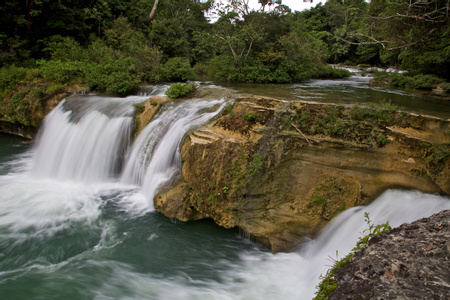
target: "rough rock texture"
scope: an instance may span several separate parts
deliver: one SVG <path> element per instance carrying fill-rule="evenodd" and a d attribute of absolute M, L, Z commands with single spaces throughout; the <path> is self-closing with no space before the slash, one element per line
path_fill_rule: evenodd
<path fill-rule="evenodd" d="M 405 224 L 388 232 L 375 236 L 370 242 L 368 246 L 358 251 L 348 264 L 343 268 L 335 270 L 334 280 L 338 284 L 338 288 L 328 295 L 330 299 L 450 299 L 450 209 L 427 218 L 422 219 L 409 224 Z"/>
<path fill-rule="evenodd" d="M 135 125 L 134 132 L 136 136 L 141 132 L 154 116 L 157 112 L 163 103 L 169 100 L 169 98 L 165 96 L 150 96 L 148 100 L 140 107 L 137 107 L 137 110 L 135 120 Z"/>
<path fill-rule="evenodd" d="M 284 101 L 266 97 L 238 95 L 217 118 L 204 127 L 189 133 L 182 146 L 181 152 L 183 160 L 182 177 L 172 190 L 161 192 L 155 199 L 155 208 L 167 216 L 185 221 L 211 217 L 217 224 L 229 228 L 238 227 L 256 240 L 270 247 L 273 252 L 294 250 L 305 235 L 313 235 L 342 210 L 372 201 L 387 188 L 409 188 L 431 193 L 450 194 L 450 146 L 450 121 L 396 112 L 376 111 L 322 104 L 308 104 L 297 101 Z"/>

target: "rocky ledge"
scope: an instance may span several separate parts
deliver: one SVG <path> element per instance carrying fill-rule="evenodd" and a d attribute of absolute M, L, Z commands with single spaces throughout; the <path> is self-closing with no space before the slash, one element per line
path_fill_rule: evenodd
<path fill-rule="evenodd" d="M 324 225 L 341 211 L 357 205 L 368 204 L 388 188 L 415 189 L 430 193 L 450 194 L 450 120 L 409 114 L 389 107 L 355 107 L 322 104 L 306 103 L 249 95 L 230 95 L 229 103 L 218 117 L 203 127 L 189 133 L 180 148 L 183 161 L 182 176 L 178 183 L 160 192 L 154 200 L 156 210 L 169 217 L 184 221 L 211 218 L 219 225 L 228 228 L 238 228 L 253 239 L 270 247 L 273 252 L 292 251 L 298 246 L 304 236 L 311 236 L 319 232 Z M 156 102 L 150 98 L 149 103 Z"/>
<path fill-rule="evenodd" d="M 399 227 L 371 238 L 368 246 L 359 250 L 346 266 L 334 271 L 334 280 L 338 286 L 336 290 L 328 295 L 329 299 L 438 299 L 450 299 L 450 209 L 426 218 L 410 223 L 403 224 Z"/>

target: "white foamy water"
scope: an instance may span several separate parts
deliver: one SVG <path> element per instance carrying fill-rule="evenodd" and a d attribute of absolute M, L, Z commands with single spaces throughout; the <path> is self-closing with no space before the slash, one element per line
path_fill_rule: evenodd
<path fill-rule="evenodd" d="M 354 247 L 359 237 L 366 235 L 368 227 L 363 215 L 367 211 L 373 224 L 381 224 L 389 221 L 394 228 L 405 222 L 411 222 L 419 218 L 426 217 L 445 209 L 450 209 L 450 202 L 448 198 L 411 191 L 402 191 L 392 190 L 385 193 L 370 205 L 366 207 L 358 207 L 348 210 L 332 221 L 318 238 L 305 243 L 297 253 L 281 253 L 275 254 L 259 251 L 242 251 L 239 262 L 216 261 L 211 263 L 219 265 L 224 264 L 229 268 L 220 272 L 220 280 L 197 280 L 190 278 L 188 274 L 179 275 L 175 274 L 169 278 L 160 278 L 151 274 L 138 272 L 129 266 L 119 264 L 109 265 L 112 270 L 112 275 L 94 292 L 98 295 L 97 299 L 110 299 L 117 295 L 123 295 L 123 299 L 139 299 L 148 297 L 152 299 L 287 299 L 311 299 L 314 295 L 315 287 L 319 282 L 319 276 L 326 273 L 327 269 L 333 264 L 333 259 L 342 258 Z"/>
<path fill-rule="evenodd" d="M 61 104 L 48 117 L 36 147 L 10 164 L 13 171 L 0 177 L 0 294 L 3 299 L 236 299 L 311 299 L 320 276 L 333 264 L 332 260 L 345 256 L 368 227 L 363 214 L 368 211 L 373 224 L 389 223 L 395 226 L 450 208 L 450 200 L 444 197 L 412 191 L 389 190 L 368 206 L 349 209 L 332 221 L 317 238 L 303 243 L 297 252 L 273 254 L 234 233 L 206 224 L 173 222 L 152 211 L 152 197 L 161 186 L 170 182 L 180 169 L 179 147 L 185 134 L 217 114 L 224 105 L 224 100 L 208 101 L 196 100 L 171 103 L 142 133 L 132 147 L 129 140 L 133 103 L 143 98 L 89 98 Z"/>
<path fill-rule="evenodd" d="M 62 102 L 47 116 L 37 140 L 37 145 L 33 157 L 33 173 L 35 177 L 43 177 L 89 183 L 105 181 L 119 172 L 123 162 L 123 158 L 131 142 L 131 135 L 134 122 L 133 118 L 134 110 L 133 103 L 146 98 L 131 97 L 126 99 L 120 98 L 111 98 L 95 96 L 78 96 Z"/>
<path fill-rule="evenodd" d="M 224 105 L 225 99 L 212 101 L 193 100 L 171 103 L 165 106 L 159 116 L 148 125 L 140 134 L 133 146 L 121 177 L 121 182 L 142 186 L 142 191 L 147 199 L 153 199 L 159 189 L 180 174 L 181 164 L 180 145 L 185 134 L 189 131 L 204 123 L 219 113 Z M 137 204 L 141 199 L 131 199 L 132 206 Z M 153 209 L 153 202 L 149 201 L 149 209 Z"/>
<path fill-rule="evenodd" d="M 24 175 L 7 176 L 0 177 L 0 193 L 1 197 L 0 208 L 1 213 L 0 218 L 0 227 L 6 229 L 10 233 L 22 232 L 31 229 L 37 235 L 42 234 L 51 236 L 55 232 L 63 229 L 67 226 L 71 226 L 71 222 L 76 222 L 80 221 L 88 224 L 94 221 L 100 213 L 100 201 L 94 196 L 92 191 L 87 191 L 86 186 L 67 182 L 61 182 L 50 179 L 40 179 Z"/>
<path fill-rule="evenodd" d="M 99 287 L 89 287 L 94 289 L 98 299 L 110 299 L 118 295 L 122 295 L 121 299 L 221 299 L 311 299 L 314 295 L 315 287 L 319 282 L 320 274 L 324 275 L 335 259 L 344 257 L 355 245 L 359 237 L 366 235 L 368 227 L 364 216 L 365 212 L 369 213 L 372 224 L 382 224 L 388 221 L 394 227 L 398 226 L 405 222 L 411 222 L 419 218 L 426 217 L 445 209 L 450 209 L 450 200 L 440 196 L 424 194 L 416 191 L 406 191 L 390 190 L 383 194 L 369 206 L 353 208 L 344 212 L 329 224 L 317 239 L 304 243 L 298 252 L 273 254 L 256 250 L 242 251 L 239 255 L 240 259 L 237 263 L 225 260 L 210 261 L 220 269 L 218 280 L 199 280 L 191 278 L 188 274 L 174 274 L 168 278 L 161 278 L 150 273 L 140 273 L 128 265 L 114 264 L 104 261 L 111 270 L 111 276 Z"/>

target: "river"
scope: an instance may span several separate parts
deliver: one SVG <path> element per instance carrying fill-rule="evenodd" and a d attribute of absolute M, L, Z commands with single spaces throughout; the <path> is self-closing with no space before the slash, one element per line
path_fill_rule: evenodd
<path fill-rule="evenodd" d="M 316 240 L 305 240 L 296 252 L 272 254 L 269 250 L 240 235 L 239 231 L 224 229 L 207 220 L 185 223 L 169 219 L 154 211 L 152 198 L 160 187 L 170 183 L 179 173 L 181 162 L 178 147 L 184 133 L 211 118 L 226 104 L 223 98 L 212 101 L 195 100 L 168 104 L 155 122 L 151 123 L 133 143 L 131 136 L 133 104 L 144 101 L 145 97 L 134 96 L 123 99 L 97 96 L 75 96 L 62 103 L 47 117 L 36 142 L 31 145 L 21 138 L 0 134 L 0 299 L 311 299 L 319 279 L 336 258 L 344 256 L 368 228 L 364 220 L 364 213 L 369 211 L 372 222 L 378 224 L 388 221 L 395 226 L 450 208 L 449 198 L 412 191 L 388 190 L 369 206 L 353 208 L 344 212 L 329 224 Z"/>

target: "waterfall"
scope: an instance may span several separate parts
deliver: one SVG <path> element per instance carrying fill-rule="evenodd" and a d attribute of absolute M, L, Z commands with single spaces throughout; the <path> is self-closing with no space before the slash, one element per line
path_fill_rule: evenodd
<path fill-rule="evenodd" d="M 125 153 L 130 146 L 134 111 L 133 103 L 142 101 L 146 98 L 140 97 L 117 98 L 94 96 L 77 96 L 61 102 L 44 120 L 43 127 L 40 132 L 32 159 L 33 163 L 32 170 L 34 176 L 40 178 L 52 178 L 62 180 L 70 180 L 89 183 L 106 181 L 120 172 Z"/>
<path fill-rule="evenodd" d="M 187 132 L 202 124 L 216 115 L 224 107 L 225 99 L 212 101 L 202 100 L 194 100 L 174 102 L 168 103 L 163 109 L 159 116 L 148 125 L 138 137 L 131 150 L 121 178 L 122 183 L 135 184 L 142 186 L 143 194 L 149 199 L 153 199 L 157 191 L 164 185 L 180 174 L 181 168 L 181 157 L 179 149 L 183 138 Z"/>
<path fill-rule="evenodd" d="M 0 176 L 0 294 L 5 299 L 201 299 L 312 299 L 320 275 L 325 273 L 334 260 L 346 255 L 368 227 L 363 214 L 368 212 L 374 225 L 388 222 L 395 226 L 450 208 L 450 202 L 447 197 L 425 194 L 415 191 L 388 190 L 368 206 L 351 208 L 332 220 L 317 239 L 305 241 L 296 252 L 274 254 L 235 233 L 206 222 L 174 222 L 158 214 L 144 214 L 153 210 L 153 196 L 164 185 L 170 182 L 180 172 L 181 160 L 179 150 L 186 133 L 218 114 L 225 104 L 225 100 L 195 100 L 168 102 L 132 144 L 131 135 L 135 103 L 145 101 L 146 97 L 117 98 L 94 96 L 75 96 L 64 101 L 47 116 L 34 148 L 11 164 L 12 171 Z"/>
<path fill-rule="evenodd" d="M 134 103 L 145 101 L 146 97 L 137 97 L 118 98 L 95 96 L 75 96 L 60 103 L 45 119 L 32 156 L 32 175 L 37 178 L 50 178 L 91 184 L 112 181 L 140 187 L 142 192 L 124 199 L 128 209 L 143 213 L 153 210 L 153 198 L 159 189 L 180 174 L 181 166 L 180 144 L 186 133 L 215 116 L 223 107 L 225 100 L 201 100 L 177 101 L 166 103 L 157 116 L 143 131 L 132 145 L 132 130 L 134 122 Z"/>
<path fill-rule="evenodd" d="M 412 222 L 416 220 L 450 208 L 450 200 L 443 196 L 426 194 L 416 191 L 388 190 L 368 206 L 360 206 L 346 210 L 330 222 L 316 239 L 306 240 L 295 253 L 276 253 L 278 254 L 248 252 L 241 255 L 242 263 L 232 266 L 221 275 L 225 282 L 203 291 L 196 291 L 202 295 L 209 295 L 208 292 L 212 290 L 216 293 L 211 299 L 309 299 L 314 298 L 315 286 L 320 282 L 320 275 L 325 275 L 328 269 L 339 259 L 345 257 L 356 244 L 359 238 L 365 236 L 369 227 L 365 220 L 365 212 L 369 213 L 371 223 L 377 225 L 389 222 L 392 227 L 396 227 L 406 222 Z M 187 290 L 183 294 L 194 294 L 191 289 Z M 230 291 L 234 292 L 230 297 L 227 293 Z"/>

